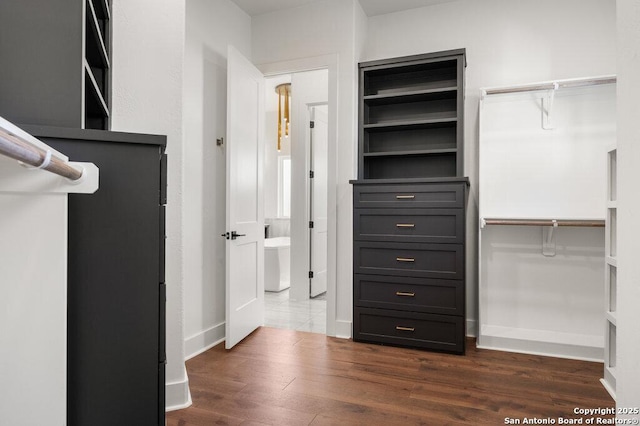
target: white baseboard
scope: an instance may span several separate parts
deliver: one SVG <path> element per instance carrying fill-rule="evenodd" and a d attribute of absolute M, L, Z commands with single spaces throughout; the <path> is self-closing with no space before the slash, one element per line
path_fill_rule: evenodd
<path fill-rule="evenodd" d="M 477 347 L 481 349 L 490 349 L 503 351 L 555 357 L 596 362 L 603 362 L 604 352 L 602 337 L 597 335 L 582 335 L 578 334 L 526 329 L 510 327 L 482 325 L 481 333 L 478 337 Z"/>
<path fill-rule="evenodd" d="M 188 378 L 185 367 L 184 378 L 182 381 L 174 382 L 165 384 L 165 402 L 166 406 L 165 411 L 173 411 L 189 407 L 192 403 L 191 395 L 190 394 Z"/>
<path fill-rule="evenodd" d="M 335 325 L 335 337 L 348 339 L 352 337 L 352 322 L 350 321 L 344 321 L 336 320 Z"/>
<path fill-rule="evenodd" d="M 477 321 L 474 319 L 467 319 L 466 322 L 466 336 L 469 337 L 477 337 L 478 335 L 477 325 Z"/>
<path fill-rule="evenodd" d="M 185 339 L 185 360 L 188 360 L 202 353 L 225 340 L 225 323 L 223 322 Z"/>

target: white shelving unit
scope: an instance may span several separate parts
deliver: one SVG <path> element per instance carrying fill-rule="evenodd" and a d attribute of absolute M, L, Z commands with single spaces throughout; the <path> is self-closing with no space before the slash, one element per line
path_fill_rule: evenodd
<path fill-rule="evenodd" d="M 617 301 L 617 179 L 617 150 L 613 148 L 607 152 L 607 213 L 605 225 L 606 232 L 605 247 L 606 252 L 605 261 L 605 342 L 604 372 L 602 383 L 615 401 L 616 397 L 616 373 L 617 359 L 616 355 Z"/>

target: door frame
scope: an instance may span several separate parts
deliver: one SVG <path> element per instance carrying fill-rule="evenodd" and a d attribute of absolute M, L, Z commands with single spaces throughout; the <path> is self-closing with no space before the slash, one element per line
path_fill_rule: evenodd
<path fill-rule="evenodd" d="M 256 64 L 257 68 L 262 72 L 265 77 L 324 69 L 328 69 L 328 103 L 329 113 L 328 132 L 329 136 L 328 145 L 327 207 L 328 211 L 327 224 L 327 292 L 326 335 L 331 336 L 336 336 L 337 274 L 337 147 L 338 125 L 338 54 L 333 54 L 265 64 Z"/>
<path fill-rule="evenodd" d="M 314 185 L 323 174 L 327 175 L 327 170 L 319 170 L 314 164 L 314 140 L 312 128 L 308 125 L 305 132 L 309 140 L 307 158 L 308 164 L 306 176 L 309 176 L 309 171 L 312 170 L 315 172 L 320 171 L 320 176 L 316 176 L 312 179 L 308 177 L 307 192 L 308 190 L 307 205 L 307 219 L 314 222 L 314 227 L 309 229 L 309 270 L 314 272 L 314 277 L 309 279 L 309 297 L 312 298 L 313 279 L 316 279 L 315 273 L 318 272 L 313 262 L 314 250 L 314 234 L 317 228 L 317 217 L 314 202 Z M 326 106 L 328 111 L 328 100 L 327 102 L 313 103 L 307 104 L 308 122 L 317 122 L 317 112 L 316 108 Z M 328 113 L 327 114 L 327 126 L 328 124 Z M 328 249 L 326 255 L 328 259 Z M 323 293 L 318 293 L 317 296 Z M 327 131 L 328 134 L 328 126 Z"/>

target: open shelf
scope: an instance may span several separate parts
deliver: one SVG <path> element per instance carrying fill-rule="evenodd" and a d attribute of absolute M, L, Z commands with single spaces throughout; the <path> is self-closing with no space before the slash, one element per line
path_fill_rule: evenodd
<path fill-rule="evenodd" d="M 367 101 L 364 105 L 364 125 L 379 124 L 393 124 L 397 122 L 448 119 L 457 117 L 457 101 L 456 97 L 431 98 L 418 96 L 407 99 L 399 98 L 393 98 L 394 102 L 380 102 L 372 103 Z"/>
<path fill-rule="evenodd" d="M 607 223 L 608 231 L 607 238 L 608 236 L 608 243 L 607 254 L 612 257 L 617 257 L 617 210 L 609 208 L 608 211 L 608 219 Z"/>
<path fill-rule="evenodd" d="M 397 64 L 389 66 L 375 67 L 366 73 L 364 77 L 364 96 L 387 94 L 398 94 L 421 90 L 431 90 L 449 87 L 457 85 L 457 63 L 456 59 L 445 60 L 432 60 L 418 61 L 418 63 L 412 65 L 402 64 Z"/>
<path fill-rule="evenodd" d="M 108 0 L 88 0 L 93 3 L 93 5 L 97 18 L 103 20 L 110 20 L 110 6 Z"/>
<path fill-rule="evenodd" d="M 360 81 L 359 152 L 360 158 L 359 179 L 406 179 L 462 176 L 463 170 L 463 75 L 465 62 L 463 49 L 388 60 L 373 61 L 360 64 Z"/>
<path fill-rule="evenodd" d="M 390 153 L 396 151 L 402 152 L 409 151 L 414 152 L 418 151 L 439 150 L 452 150 L 457 149 L 457 137 L 456 120 L 444 122 L 421 124 L 403 128 L 389 127 L 368 128 L 363 135 L 363 154 L 384 153 Z"/>
<path fill-rule="evenodd" d="M 366 157 L 379 157 L 402 156 L 420 155 L 435 154 L 442 154 L 455 153 L 458 151 L 454 148 L 452 149 L 436 149 L 426 150 L 404 151 L 382 152 L 364 153 L 363 156 Z"/>
<path fill-rule="evenodd" d="M 405 178 L 456 177 L 456 152 L 445 152 L 447 153 L 429 154 L 421 154 L 404 156 L 364 157 L 364 175 L 366 179 L 392 179 Z"/>
<path fill-rule="evenodd" d="M 457 121 L 457 117 L 452 113 L 441 113 L 436 116 L 434 116 L 427 118 L 416 120 L 403 120 L 391 121 L 382 123 L 368 124 L 363 125 L 363 130 L 409 130 L 412 128 L 416 128 L 424 126 L 452 123 Z"/>
<path fill-rule="evenodd" d="M 110 59 L 109 39 L 110 19 L 110 4 L 108 0 L 85 0 L 86 7 L 85 12 L 85 55 L 84 59 L 85 73 L 85 99 L 84 124 L 85 128 L 105 130 L 109 128 L 109 97 L 110 83 L 109 79 Z"/>
<path fill-rule="evenodd" d="M 606 284 L 608 291 L 607 297 L 608 303 L 606 307 L 608 311 L 613 313 L 617 312 L 617 267 L 606 263 L 605 268 L 607 274 L 606 279 Z"/>
<path fill-rule="evenodd" d="M 366 105 L 371 106 L 394 104 L 399 104 L 432 100 L 451 99 L 455 99 L 457 95 L 457 86 L 450 86 L 448 87 L 426 90 L 421 90 L 398 93 L 389 93 L 374 95 L 364 96 L 363 99 Z"/>
<path fill-rule="evenodd" d="M 90 129 L 105 129 L 107 121 L 109 117 L 109 109 L 94 77 L 92 70 L 85 60 L 85 128 Z"/>
<path fill-rule="evenodd" d="M 86 27 L 86 43 L 85 51 L 87 62 L 93 67 L 109 68 L 110 64 L 106 46 L 103 35 L 104 29 L 99 24 L 99 22 L 91 0 L 87 0 Z"/>

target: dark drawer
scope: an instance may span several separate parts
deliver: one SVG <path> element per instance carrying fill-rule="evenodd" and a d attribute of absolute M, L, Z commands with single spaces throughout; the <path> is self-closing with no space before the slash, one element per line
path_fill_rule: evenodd
<path fill-rule="evenodd" d="M 381 209 L 354 209 L 354 239 L 362 241 L 386 241 L 436 243 L 453 243 L 460 244 L 464 243 L 464 209 Z"/>
<path fill-rule="evenodd" d="M 430 183 L 412 184 L 396 184 L 354 185 L 354 208 L 361 208 L 463 208 L 465 203 L 464 197 L 466 182 L 441 184 Z"/>
<path fill-rule="evenodd" d="M 425 348 L 461 354 L 464 353 L 465 343 L 465 322 L 463 317 L 432 314 L 417 313 L 367 308 L 354 308 L 354 340 L 359 341 Z"/>
<path fill-rule="evenodd" d="M 464 282 L 459 280 L 451 280 L 387 276 L 365 275 L 354 274 L 354 302 L 356 306 L 364 307 L 403 310 L 419 312 L 453 315 L 464 315 Z"/>
<path fill-rule="evenodd" d="M 437 244 L 403 243 L 365 242 L 354 241 L 354 273 L 381 275 L 393 275 L 417 277 L 453 279 L 464 279 L 464 246 L 459 244 Z"/>

